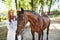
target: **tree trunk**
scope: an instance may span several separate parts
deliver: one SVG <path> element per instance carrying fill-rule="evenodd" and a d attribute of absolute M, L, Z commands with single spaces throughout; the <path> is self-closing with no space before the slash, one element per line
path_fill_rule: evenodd
<path fill-rule="evenodd" d="M 19 2 L 19 9 L 20 7 L 20 0 Z"/>
<path fill-rule="evenodd" d="M 32 12 L 33 10 L 33 0 L 31 0 Z"/>
<path fill-rule="evenodd" d="M 44 14 L 43 10 L 43 6 L 42 9 L 42 16 Z"/>
<path fill-rule="evenodd" d="M 45 14 L 44 13 L 43 10 L 43 6 L 41 6 L 41 15 Z"/>
<path fill-rule="evenodd" d="M 58 10 L 59 8 L 59 4 L 58 5 Z M 59 2 L 59 0 L 58 0 L 58 4 Z"/>
<path fill-rule="evenodd" d="M 1 19 L 0 17 L 0 21 L 1 23 Z"/>
<path fill-rule="evenodd" d="M 52 0 L 50 2 L 50 4 L 48 14 L 49 16 L 51 8 L 52 4 Z"/>
<path fill-rule="evenodd" d="M 17 0 L 15 0 L 16 8 L 17 10 Z"/>

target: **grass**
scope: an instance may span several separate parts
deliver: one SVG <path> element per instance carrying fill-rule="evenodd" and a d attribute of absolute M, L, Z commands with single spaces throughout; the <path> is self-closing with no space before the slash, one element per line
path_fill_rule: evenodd
<path fill-rule="evenodd" d="M 0 27 L 0 40 L 6 40 L 7 36 L 7 28 L 5 27 Z"/>

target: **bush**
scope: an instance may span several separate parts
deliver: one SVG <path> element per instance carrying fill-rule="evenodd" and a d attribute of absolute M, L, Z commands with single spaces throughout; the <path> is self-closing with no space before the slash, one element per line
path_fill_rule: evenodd
<path fill-rule="evenodd" d="M 60 11 L 56 10 L 52 11 L 53 14 L 60 14 Z"/>
<path fill-rule="evenodd" d="M 60 17 L 60 11 L 56 10 L 52 11 L 51 10 L 50 17 Z"/>

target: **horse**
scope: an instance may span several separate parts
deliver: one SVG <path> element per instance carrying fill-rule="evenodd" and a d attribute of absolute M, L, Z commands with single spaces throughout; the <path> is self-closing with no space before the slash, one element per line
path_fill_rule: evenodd
<path fill-rule="evenodd" d="M 20 11 L 18 9 L 17 14 L 17 28 L 16 32 L 17 36 L 19 33 L 21 35 L 23 27 L 25 26 L 27 22 L 30 22 L 31 33 L 33 38 L 31 39 L 34 40 L 35 40 L 34 35 L 35 32 L 39 33 L 38 34 L 38 40 L 44 40 L 43 39 L 43 32 L 46 28 L 47 30 L 47 34 L 46 32 L 47 35 L 46 40 L 48 40 L 49 29 L 50 23 L 50 19 L 48 15 L 40 15 L 36 12 L 34 11 L 26 10 L 25 11 L 22 7 Z M 41 37 L 42 34 L 42 38 Z M 16 38 L 17 38 L 17 37 L 16 36 Z M 21 38 L 21 40 L 22 40 L 22 39 Z M 40 39 L 40 38 L 41 38 L 41 39 Z"/>

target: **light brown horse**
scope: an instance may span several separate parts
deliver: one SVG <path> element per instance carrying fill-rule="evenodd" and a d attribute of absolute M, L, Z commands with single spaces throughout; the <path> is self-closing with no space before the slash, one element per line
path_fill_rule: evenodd
<path fill-rule="evenodd" d="M 35 40 L 34 35 L 35 32 L 39 33 L 38 34 L 38 40 L 40 40 L 41 34 L 42 36 L 41 40 L 43 40 L 43 30 L 47 28 L 47 36 L 46 40 L 48 40 L 49 29 L 50 23 L 50 19 L 47 15 L 43 15 L 41 16 L 37 13 L 33 11 L 27 10 L 23 10 L 25 9 L 21 8 L 21 11 L 17 11 L 17 17 L 18 15 L 17 20 L 18 18 L 17 22 L 18 22 L 17 27 L 17 31 L 16 31 L 18 36 L 18 34 L 21 34 L 23 26 L 26 25 L 26 24 L 29 20 L 31 29 L 31 33 L 33 37 L 33 39 L 31 40 Z"/>

